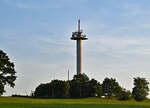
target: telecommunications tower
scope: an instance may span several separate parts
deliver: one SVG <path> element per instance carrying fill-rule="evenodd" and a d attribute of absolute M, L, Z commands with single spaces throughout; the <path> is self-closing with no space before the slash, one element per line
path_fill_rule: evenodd
<path fill-rule="evenodd" d="M 78 20 L 78 31 L 74 32 L 72 32 L 72 35 L 71 40 L 76 40 L 77 42 L 77 75 L 82 73 L 82 40 L 86 40 L 89 38 L 87 36 L 82 34 L 83 31 L 80 29 L 80 20 Z"/>

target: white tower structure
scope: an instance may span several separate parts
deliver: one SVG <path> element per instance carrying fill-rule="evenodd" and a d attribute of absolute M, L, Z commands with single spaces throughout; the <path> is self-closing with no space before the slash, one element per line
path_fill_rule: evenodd
<path fill-rule="evenodd" d="M 72 37 L 71 38 L 72 40 L 76 40 L 77 42 L 77 75 L 82 73 L 82 40 L 86 40 L 89 38 L 87 36 L 82 34 L 83 31 L 80 29 L 80 20 L 78 20 L 78 31 L 76 32 L 72 32 Z"/>

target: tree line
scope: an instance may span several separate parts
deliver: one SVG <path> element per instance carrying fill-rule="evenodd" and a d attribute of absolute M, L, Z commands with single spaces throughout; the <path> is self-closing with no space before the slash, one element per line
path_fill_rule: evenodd
<path fill-rule="evenodd" d="M 89 77 L 85 74 L 80 74 L 78 75 L 74 75 L 73 79 L 68 81 L 56 80 L 52 80 L 51 82 L 43 84 L 41 84 L 36 88 L 34 93 L 33 94 L 34 97 L 39 98 L 78 98 L 95 97 L 99 97 L 106 98 L 110 99 L 115 98 L 119 100 L 127 100 L 133 98 L 137 101 L 141 101 L 147 98 L 145 97 L 148 95 L 149 89 L 148 84 L 150 83 L 144 78 L 139 78 L 141 77 L 134 78 L 134 86 L 132 92 L 120 86 L 116 79 L 112 78 L 105 78 L 102 84 L 96 80 L 95 79 L 91 79 L 90 81 Z"/>
<path fill-rule="evenodd" d="M 103 97 L 111 99 L 111 98 L 115 98 L 119 100 L 127 100 L 131 98 L 133 98 L 137 101 L 141 101 L 147 98 L 145 97 L 148 95 L 149 89 L 148 84 L 150 83 L 144 78 L 139 78 L 141 77 L 134 78 L 134 86 L 132 90 L 132 92 L 120 86 L 116 79 L 112 78 L 105 78 L 103 82 L 101 83 L 94 79 L 92 79 L 90 80 L 88 76 L 85 74 L 80 74 L 78 75 L 74 75 L 73 79 L 68 81 L 57 80 L 53 80 L 50 82 L 45 84 L 41 84 L 36 88 L 34 93 L 32 95 L 33 97 L 40 98 L 77 98 L 94 97 L 96 96 Z M 15 81 L 17 77 L 16 75 L 15 66 L 13 62 L 11 62 L 7 54 L 0 50 L 0 97 L 5 91 L 5 85 L 9 85 L 10 87 L 14 87 L 15 85 L 14 81 Z"/>

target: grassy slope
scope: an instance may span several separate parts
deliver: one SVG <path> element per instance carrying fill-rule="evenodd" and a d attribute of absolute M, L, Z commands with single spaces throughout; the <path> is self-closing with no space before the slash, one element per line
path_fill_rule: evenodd
<path fill-rule="evenodd" d="M 109 100 L 96 98 L 77 99 L 38 99 L 24 98 L 20 98 L 4 97 L 0 97 L 0 108 L 92 108 L 90 107 L 95 108 L 150 108 L 150 100 L 148 100 L 141 102 L 135 102 L 134 100 L 126 101 Z"/>

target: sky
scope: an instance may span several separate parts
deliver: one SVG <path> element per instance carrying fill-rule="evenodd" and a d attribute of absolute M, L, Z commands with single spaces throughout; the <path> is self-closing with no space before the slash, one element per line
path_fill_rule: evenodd
<path fill-rule="evenodd" d="M 77 20 L 81 19 L 81 27 L 84 33 L 88 36 L 88 40 L 83 41 L 83 47 L 82 51 L 83 61 L 83 72 L 88 75 L 90 79 L 94 78 L 101 82 L 107 77 L 116 79 L 121 86 L 131 91 L 133 87 L 133 78 L 138 77 L 144 77 L 150 82 L 150 35 L 150 0 L 0 0 L 0 49 L 7 53 L 11 61 L 15 63 L 15 68 L 17 72 L 17 79 L 15 82 L 16 85 L 13 89 L 8 86 L 5 87 L 6 91 L 5 96 L 9 96 L 13 94 L 29 95 L 39 84 L 49 82 L 54 79 L 67 80 L 67 71 L 70 70 L 70 80 L 76 73 L 76 42 L 70 39 L 72 32 L 77 31 Z"/>

